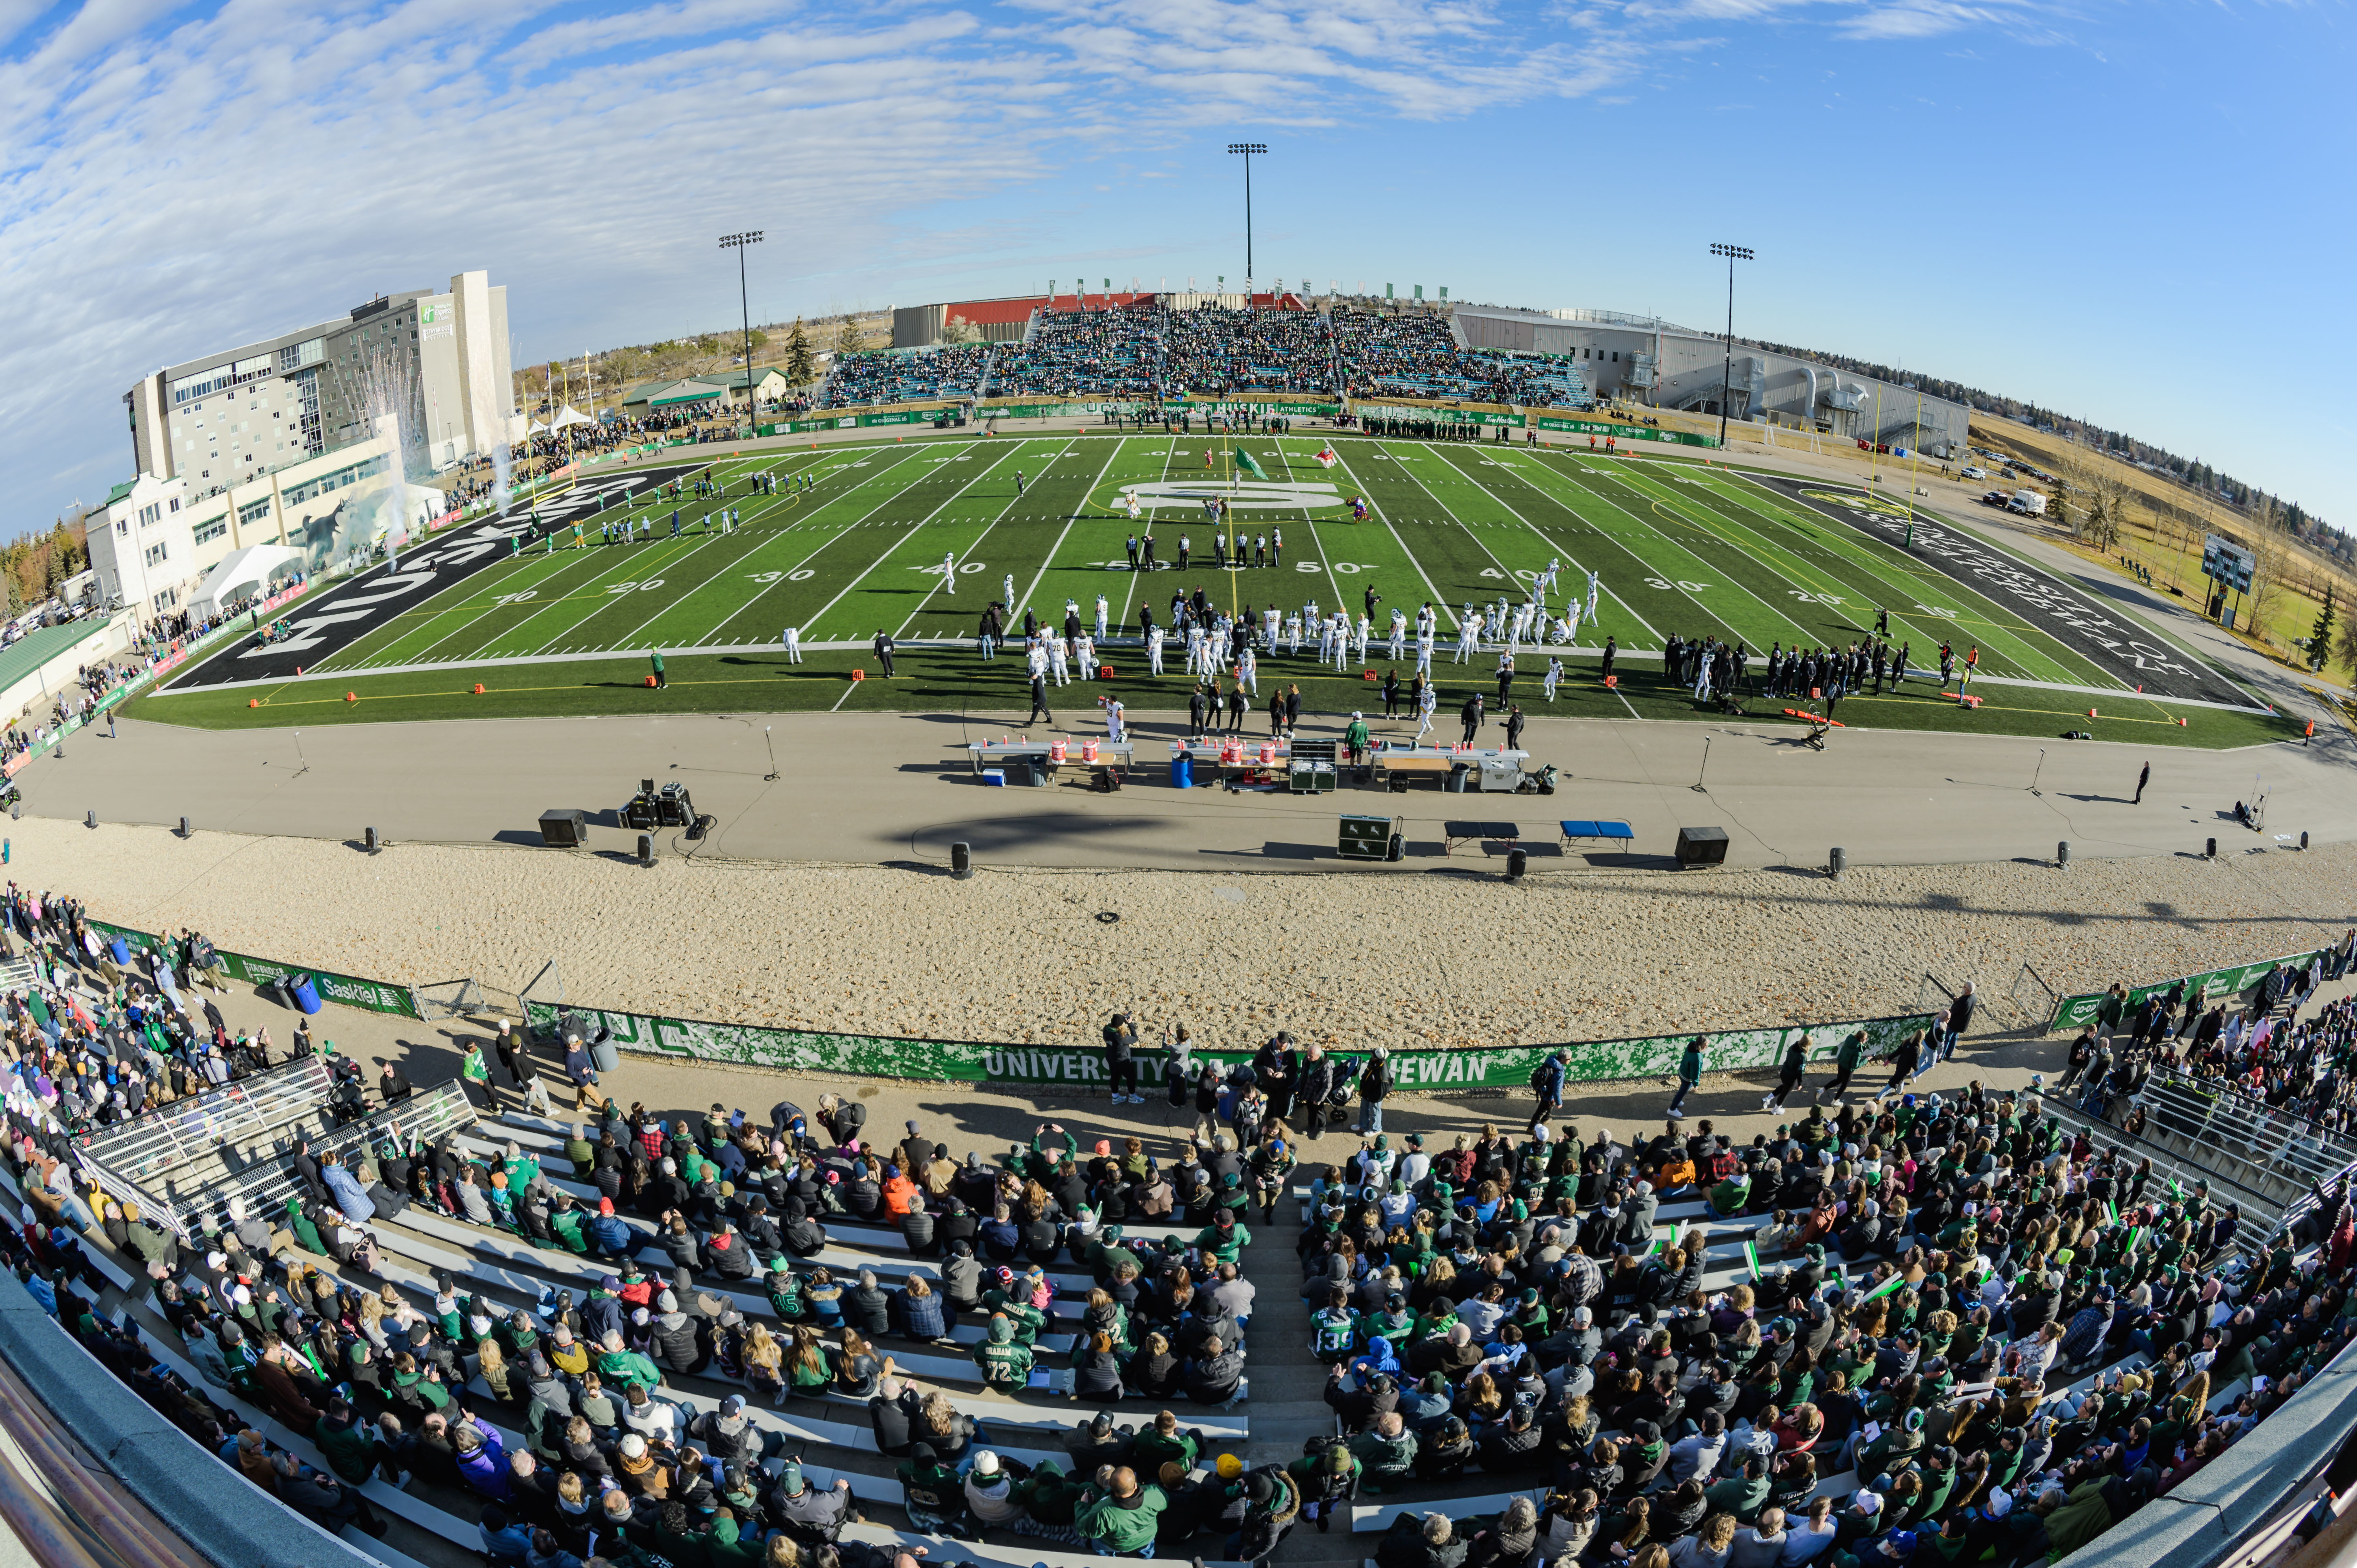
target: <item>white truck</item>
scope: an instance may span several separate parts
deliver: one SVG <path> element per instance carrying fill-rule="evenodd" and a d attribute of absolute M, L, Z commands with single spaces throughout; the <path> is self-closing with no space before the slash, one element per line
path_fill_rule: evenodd
<path fill-rule="evenodd" d="M 2027 516 L 2043 516 L 2048 499 L 2043 494 L 2030 489 L 2023 489 L 2015 491 L 2007 503 L 2007 510 Z"/>

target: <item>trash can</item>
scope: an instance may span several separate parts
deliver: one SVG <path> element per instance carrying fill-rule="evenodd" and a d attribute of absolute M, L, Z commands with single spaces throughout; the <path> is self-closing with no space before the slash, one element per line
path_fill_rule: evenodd
<path fill-rule="evenodd" d="M 1467 782 L 1470 768 L 1462 764 L 1453 767 L 1443 786 L 1448 792 L 1465 792 L 1467 789 Z"/>
<path fill-rule="evenodd" d="M 1192 788 L 1192 758 L 1190 754 L 1183 751 L 1173 757 L 1171 763 L 1171 780 L 1173 787 L 1180 789 Z"/>
<path fill-rule="evenodd" d="M 111 955 L 117 965 L 126 965 L 131 961 L 129 946 L 124 938 L 118 936 L 113 938 L 110 945 Z"/>
<path fill-rule="evenodd" d="M 296 973 L 285 982 L 285 989 L 299 1010 L 306 1015 L 317 1014 L 321 1008 L 321 999 L 312 976 L 307 973 Z"/>
<path fill-rule="evenodd" d="M 588 1051 L 594 1069 L 600 1073 L 609 1073 L 619 1070 L 619 1052 L 610 1032 L 602 1028 L 597 1037 L 589 1042 Z"/>

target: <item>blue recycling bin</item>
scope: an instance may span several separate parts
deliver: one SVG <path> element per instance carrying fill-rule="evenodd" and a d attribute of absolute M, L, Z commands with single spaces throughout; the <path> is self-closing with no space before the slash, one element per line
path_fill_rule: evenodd
<path fill-rule="evenodd" d="M 323 1004 L 313 978 L 309 973 L 299 973 L 291 977 L 285 984 L 299 1011 L 306 1015 L 317 1014 Z"/>
<path fill-rule="evenodd" d="M 127 965 L 131 961 L 129 945 L 124 938 L 117 936 L 111 941 L 110 950 L 113 961 L 119 965 Z"/>
<path fill-rule="evenodd" d="M 1190 754 L 1182 752 L 1173 757 L 1171 765 L 1171 779 L 1173 787 L 1183 789 L 1192 788 L 1192 759 Z"/>

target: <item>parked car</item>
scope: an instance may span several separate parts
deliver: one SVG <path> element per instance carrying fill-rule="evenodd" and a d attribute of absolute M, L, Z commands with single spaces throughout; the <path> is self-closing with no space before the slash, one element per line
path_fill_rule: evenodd
<path fill-rule="evenodd" d="M 1977 466 L 1967 466 L 1961 470 L 1962 477 L 1968 479 L 1980 480 L 1987 478 L 1988 475 L 1986 469 Z"/>

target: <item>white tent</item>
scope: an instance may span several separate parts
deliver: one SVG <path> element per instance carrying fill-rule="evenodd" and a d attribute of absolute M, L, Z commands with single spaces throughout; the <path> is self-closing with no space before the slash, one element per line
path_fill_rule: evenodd
<path fill-rule="evenodd" d="M 549 430 L 549 426 L 534 420 L 528 424 L 527 435 L 540 434 Z"/>
<path fill-rule="evenodd" d="M 549 426 L 553 430 L 561 430 L 572 425 L 595 425 L 597 422 L 593 418 L 579 412 L 567 405 L 561 409 Z"/>
<path fill-rule="evenodd" d="M 275 543 L 242 547 L 224 558 L 209 575 L 189 607 L 190 613 L 199 617 L 214 615 L 225 607 L 269 593 L 274 573 L 282 581 L 305 564 L 301 552 Z"/>

